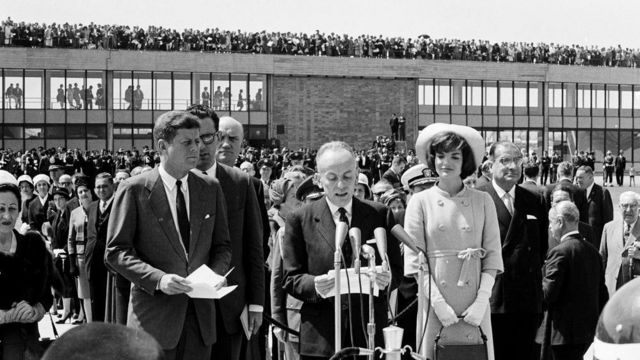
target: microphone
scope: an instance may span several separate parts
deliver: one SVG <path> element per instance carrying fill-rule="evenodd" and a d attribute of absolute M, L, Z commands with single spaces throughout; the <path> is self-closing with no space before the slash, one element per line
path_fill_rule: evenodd
<path fill-rule="evenodd" d="M 354 257 L 354 265 L 355 271 L 358 275 L 360 271 L 360 258 L 361 236 L 361 230 L 356 227 L 349 229 L 349 236 L 351 243 L 352 248 Z"/>
<path fill-rule="evenodd" d="M 424 252 L 423 249 L 419 248 L 412 236 L 408 234 L 400 224 L 396 224 L 391 230 L 391 232 L 394 236 L 397 239 L 410 249 L 416 253 Z"/>
<path fill-rule="evenodd" d="M 364 254 L 363 256 L 368 259 L 375 259 L 375 250 L 370 246 L 365 244 L 365 245 L 362 246 L 362 251 Z"/>
<path fill-rule="evenodd" d="M 336 224 L 335 237 L 335 243 L 336 251 L 340 251 L 343 243 L 345 240 L 348 230 L 348 226 L 346 222 L 340 221 Z"/>
<path fill-rule="evenodd" d="M 382 262 L 383 268 L 387 269 L 388 265 L 387 246 L 387 240 L 386 231 L 384 227 L 379 227 L 374 229 L 374 236 L 378 250 L 380 254 Z"/>

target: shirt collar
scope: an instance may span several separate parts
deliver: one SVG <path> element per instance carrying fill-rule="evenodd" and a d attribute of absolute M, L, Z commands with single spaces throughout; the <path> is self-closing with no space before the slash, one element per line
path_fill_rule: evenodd
<path fill-rule="evenodd" d="M 183 178 L 179 179 L 177 179 L 172 176 L 161 166 L 159 168 L 159 173 L 162 180 L 166 187 L 171 191 L 173 191 L 177 180 L 181 180 L 182 184 L 182 190 L 186 189 L 187 184 L 188 172 Z"/>
<path fill-rule="evenodd" d="M 498 185 L 495 181 L 495 179 L 492 179 L 492 184 L 496 192 L 500 199 L 502 199 L 507 192 Z M 516 188 L 515 184 L 508 192 L 512 199 L 513 200 L 515 201 L 515 186 Z"/>
<path fill-rule="evenodd" d="M 101 200 L 100 204 L 105 208 L 109 206 L 113 200 L 114 199 L 114 195 L 113 194 L 110 198 L 105 201 L 103 201 Z"/>
<path fill-rule="evenodd" d="M 566 239 L 570 236 L 576 234 L 580 234 L 578 230 L 573 230 L 575 231 L 571 231 L 565 234 L 561 237 L 560 242 L 564 241 Z"/>
<path fill-rule="evenodd" d="M 329 197 L 325 197 L 331 213 L 333 215 L 337 213 L 340 207 L 332 203 L 328 198 Z M 345 206 L 341 206 L 346 210 L 348 216 L 352 215 L 352 211 L 353 199 L 351 199 Z"/>
<path fill-rule="evenodd" d="M 217 162 L 213 162 L 213 165 L 209 168 L 205 170 L 204 171 L 204 173 L 205 171 L 207 176 L 210 176 L 215 178 L 217 174 Z M 190 171 L 194 172 L 198 174 L 203 174 L 203 171 L 204 170 L 202 170 L 195 168 Z"/>
<path fill-rule="evenodd" d="M 629 229 L 632 230 L 634 229 L 636 224 L 638 220 L 636 218 L 636 222 L 635 220 L 630 226 Z M 627 223 L 623 220 L 624 228 L 626 228 Z"/>

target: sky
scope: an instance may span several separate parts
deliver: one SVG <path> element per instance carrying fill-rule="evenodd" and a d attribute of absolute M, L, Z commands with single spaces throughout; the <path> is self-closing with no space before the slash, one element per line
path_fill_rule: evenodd
<path fill-rule="evenodd" d="M 261 31 L 319 32 L 355 35 L 359 34 L 412 37 L 427 33 L 433 38 L 480 39 L 494 42 L 511 41 L 556 43 L 567 45 L 575 44 L 604 47 L 621 45 L 625 47 L 640 48 L 640 27 L 637 20 L 640 8 L 640 1 L 603 0 L 443 0 L 439 1 L 427 0 L 328 0 L 316 1 L 290 0 L 39 0 L 0 0 L 0 20 L 10 16 L 15 21 L 36 22 L 118 24 L 134 26 L 158 25 L 177 29 L 192 28 L 196 29 L 217 28 L 228 30 Z"/>

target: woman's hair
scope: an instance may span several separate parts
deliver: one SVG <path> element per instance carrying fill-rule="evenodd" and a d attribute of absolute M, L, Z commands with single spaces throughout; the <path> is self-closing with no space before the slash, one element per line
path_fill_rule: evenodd
<path fill-rule="evenodd" d="M 288 191 L 290 190 L 294 183 L 293 179 L 287 178 L 281 178 L 273 182 L 269 190 L 269 197 L 273 204 L 274 208 L 279 209 L 281 204 L 285 202 Z"/>
<path fill-rule="evenodd" d="M 472 149 L 466 140 L 455 133 L 451 132 L 443 132 L 434 136 L 429 148 L 427 155 L 427 164 L 431 170 L 437 173 L 435 162 L 436 154 L 451 152 L 459 149 L 462 153 L 462 165 L 460 177 L 463 179 L 474 173 L 476 171 L 476 167 Z"/>
<path fill-rule="evenodd" d="M 20 192 L 18 186 L 11 184 L 7 183 L 3 183 L 1 184 L 0 185 L 0 193 L 10 192 L 11 193 L 16 197 L 18 205 L 18 211 L 21 211 L 21 205 L 22 207 Z"/>
<path fill-rule="evenodd" d="M 402 204 L 406 207 L 406 194 L 403 192 L 397 189 L 393 189 L 386 191 L 380 198 L 380 202 L 389 207 L 391 203 L 395 200 L 400 200 Z"/>

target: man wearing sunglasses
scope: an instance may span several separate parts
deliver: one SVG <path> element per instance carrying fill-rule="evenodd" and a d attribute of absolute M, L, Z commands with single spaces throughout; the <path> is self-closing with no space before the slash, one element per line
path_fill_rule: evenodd
<path fill-rule="evenodd" d="M 248 307 L 248 322 L 249 330 L 256 334 L 262 322 L 262 313 L 264 305 L 264 258 L 262 245 L 263 231 L 262 227 L 252 225 L 261 223 L 261 218 L 258 199 L 249 176 L 237 168 L 216 161 L 216 153 L 224 144 L 232 139 L 233 135 L 219 131 L 220 120 L 212 109 L 201 105 L 194 105 L 186 110 L 199 119 L 200 127 L 201 148 L 198 162 L 193 172 L 204 177 L 213 177 L 218 180 L 225 195 L 229 233 L 231 238 L 232 254 L 231 267 L 235 267 L 227 279 L 229 285 L 238 285 L 237 289 L 215 303 L 218 311 L 221 316 L 217 317 L 218 338 L 212 352 L 216 359 L 239 359 L 242 346 L 242 338 L 244 334 L 240 318 L 244 308 Z"/>

